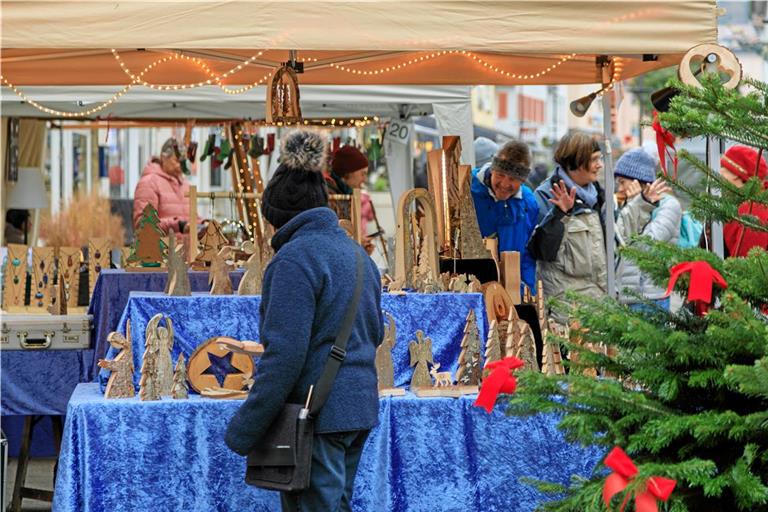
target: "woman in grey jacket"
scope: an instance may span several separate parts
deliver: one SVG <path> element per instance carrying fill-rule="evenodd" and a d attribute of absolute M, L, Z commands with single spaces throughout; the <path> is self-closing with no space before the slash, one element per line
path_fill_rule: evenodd
<path fill-rule="evenodd" d="M 641 192 L 642 188 L 656 180 L 656 161 L 641 148 L 635 148 L 625 153 L 618 161 L 615 168 L 617 198 L 622 210 L 630 200 Z M 669 310 L 670 299 L 665 296 L 665 290 L 652 282 L 649 276 L 641 272 L 636 264 L 624 257 L 619 257 L 617 272 L 621 302 L 640 308 L 644 306 L 640 301 L 644 298 L 652 300 L 661 308 Z M 637 231 L 628 235 L 639 233 L 654 240 L 677 244 L 680 232 L 682 213 L 682 208 L 678 200 L 669 192 L 661 197 L 648 222 Z M 627 243 L 628 239 L 621 242 Z"/>

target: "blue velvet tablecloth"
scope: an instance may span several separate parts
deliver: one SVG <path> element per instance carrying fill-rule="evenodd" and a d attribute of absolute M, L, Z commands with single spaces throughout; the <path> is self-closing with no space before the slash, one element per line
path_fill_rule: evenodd
<path fill-rule="evenodd" d="M 471 405 L 475 397 L 418 399 L 411 395 L 380 400 L 380 425 L 373 430 L 364 449 L 356 481 L 353 510 L 363 512 L 385 511 L 404 512 L 531 511 L 548 497 L 517 480 L 523 475 L 567 484 L 572 474 L 588 476 L 602 456 L 601 450 L 568 445 L 555 427 L 556 417 L 543 415 L 527 418 L 505 418 L 500 405 L 490 415 Z M 222 441 L 226 426 L 240 401 L 206 399 L 194 394 L 187 400 L 164 400 L 142 403 L 138 399 L 104 400 L 96 384 L 80 384 L 69 402 L 53 506 L 55 512 L 145 511 L 279 511 L 278 494 L 247 486 L 244 482 L 245 459 L 229 451 Z"/>
<path fill-rule="evenodd" d="M 139 369 L 143 358 L 145 329 L 150 318 L 159 312 L 172 318 L 174 331 L 173 361 L 182 351 L 187 358 L 201 343 L 214 336 L 229 336 L 239 340 L 259 340 L 258 328 L 260 296 L 250 296 L 195 294 L 187 297 L 173 297 L 158 293 L 146 293 L 132 292 L 118 327 L 118 331 L 125 332 L 126 320 L 130 319 L 135 369 Z M 458 294 L 454 293 L 397 295 L 384 293 L 382 297 L 382 310 L 391 314 L 395 320 L 397 332 L 397 342 L 392 352 L 396 387 L 409 384 L 413 369 L 409 365 L 408 343 L 415 339 L 415 331 L 420 328 L 432 341 L 434 361 L 456 372 L 466 318 L 470 309 L 475 310 L 481 340 L 485 339 L 487 321 L 482 294 Z M 102 369 L 99 378 L 103 390 L 110 372 Z M 108 357 L 116 357 L 116 350 L 110 347 Z M 140 375 L 137 371 L 134 375 L 134 382 L 138 386 Z"/>
<path fill-rule="evenodd" d="M 101 271 L 95 285 L 88 312 L 93 318 L 92 346 L 95 350 L 95 354 L 90 381 L 96 375 L 99 370 L 95 363 L 105 355 L 108 345 L 105 339 L 109 333 L 116 330 L 122 314 L 128 301 L 130 291 L 162 292 L 165 288 L 167 277 L 167 272 L 127 272 L 121 269 L 106 269 Z M 191 291 L 203 292 L 210 289 L 208 282 L 208 273 L 201 271 L 189 271 Z M 230 274 L 235 290 L 243 274 L 240 270 Z"/>

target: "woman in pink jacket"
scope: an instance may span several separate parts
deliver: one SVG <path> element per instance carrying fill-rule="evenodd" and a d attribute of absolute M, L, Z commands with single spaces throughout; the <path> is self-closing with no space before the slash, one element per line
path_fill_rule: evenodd
<path fill-rule="evenodd" d="M 163 144 L 159 161 L 154 158 L 146 166 L 134 192 L 133 215 L 134 227 L 138 222 L 145 206 L 150 203 L 157 209 L 160 220 L 160 228 L 167 234 L 171 228 L 175 233 L 183 233 L 188 230 L 189 212 L 189 199 L 183 195 L 189 191 L 189 184 L 183 176 L 179 157 L 180 147 L 176 139 L 170 138 Z"/>

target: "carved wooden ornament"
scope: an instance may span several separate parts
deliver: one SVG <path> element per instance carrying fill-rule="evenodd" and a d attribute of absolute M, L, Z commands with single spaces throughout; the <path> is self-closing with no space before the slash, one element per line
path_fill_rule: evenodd
<path fill-rule="evenodd" d="M 108 335 L 107 340 L 112 347 L 121 350 L 113 360 L 100 359 L 97 366 L 111 371 L 105 391 L 104 397 L 108 399 L 119 398 L 130 398 L 135 396 L 135 391 L 133 381 L 134 367 L 133 363 L 132 346 L 130 326 L 130 319 L 126 323 L 126 335 L 124 336 L 118 332 L 113 332 Z"/>
<path fill-rule="evenodd" d="M 294 69 L 286 64 L 277 69 L 270 79 L 267 86 L 266 111 L 266 122 L 274 124 L 280 123 L 289 124 L 294 124 L 302 120 L 298 77 Z"/>
<path fill-rule="evenodd" d="M 423 331 L 417 329 L 416 334 L 416 341 L 411 341 L 409 345 L 410 365 L 415 367 L 410 386 L 412 389 L 422 387 L 431 387 L 432 381 L 429 372 L 428 364 L 433 364 L 432 345 L 432 340 L 425 337 Z"/>
<path fill-rule="evenodd" d="M 180 253 L 183 248 L 182 246 L 176 246 L 176 238 L 173 230 L 170 230 L 168 256 L 167 260 L 168 274 L 165 293 L 174 296 L 191 296 L 191 287 L 188 272 L 188 267 L 184 259 Z"/>
<path fill-rule="evenodd" d="M 202 343 L 190 357 L 188 368 L 188 378 L 191 386 L 196 392 L 201 393 L 205 390 L 219 390 L 242 391 L 246 386 L 247 381 L 254 375 L 254 365 L 251 354 L 232 348 L 227 344 L 219 341 L 230 342 L 238 341 L 227 337 L 213 337 Z M 220 385 L 216 375 L 209 370 L 214 364 L 212 358 L 225 359 L 233 370 L 223 374 L 223 381 Z"/>

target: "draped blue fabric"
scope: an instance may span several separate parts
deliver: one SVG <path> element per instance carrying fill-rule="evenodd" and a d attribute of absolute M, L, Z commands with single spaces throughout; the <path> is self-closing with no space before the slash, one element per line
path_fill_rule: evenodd
<path fill-rule="evenodd" d="M 173 361 L 183 352 L 187 358 L 204 341 L 215 336 L 228 336 L 241 340 L 259 340 L 258 328 L 260 296 L 210 295 L 204 292 L 187 297 L 172 297 L 159 293 L 132 292 L 117 330 L 125 333 L 126 320 L 130 319 L 135 369 L 140 369 L 143 355 L 146 324 L 156 313 L 163 313 L 172 319 L 174 331 Z M 481 294 L 430 294 L 382 295 L 382 309 L 394 317 L 397 331 L 397 342 L 392 351 L 396 386 L 403 386 L 409 384 L 412 373 L 409 363 L 408 343 L 415 339 L 416 330 L 421 329 L 432 341 L 434 361 L 456 372 L 461 340 L 467 315 L 470 309 L 475 310 L 480 335 L 483 340 L 487 331 L 483 298 Z M 104 388 L 110 372 L 101 369 L 99 380 Z M 110 347 L 107 358 L 114 358 L 118 352 Z M 140 375 L 137 371 L 133 376 L 137 387 Z"/>
<path fill-rule="evenodd" d="M 96 357 L 93 363 L 90 381 L 98 373 L 99 369 L 96 365 L 98 358 L 102 358 L 109 346 L 106 340 L 108 334 L 116 329 L 129 297 L 130 292 L 135 291 L 160 292 L 165 289 L 167 278 L 167 272 L 127 272 L 121 269 L 106 269 L 101 271 L 95 285 L 88 312 L 93 316 L 92 346 L 95 350 Z M 201 271 L 190 271 L 189 275 L 191 290 L 195 292 L 201 292 L 209 290 L 208 279 L 208 273 Z M 237 271 L 230 274 L 235 290 L 244 272 Z"/>
<path fill-rule="evenodd" d="M 2 389 L 0 400 L 2 415 L 61 415 L 65 413 L 69 398 L 78 383 L 88 381 L 93 357 L 93 350 L 1 350 L 0 355 L 0 377 Z"/>
<path fill-rule="evenodd" d="M 556 428 L 557 418 L 549 414 L 526 418 L 505 417 L 501 404 L 490 415 L 471 405 L 474 397 L 418 399 L 411 395 L 380 400 L 380 425 L 371 432 L 363 453 L 355 484 L 353 511 L 381 511 L 490 511 L 529 512 L 548 497 L 517 480 L 524 476 L 566 483 L 574 473 L 588 477 L 603 454 L 599 449 L 570 446 Z M 238 401 L 206 399 L 194 394 L 189 400 L 165 400 L 141 403 L 138 399 L 104 400 L 96 384 L 80 384 L 69 402 L 53 506 L 55 512 L 136 511 L 279 511 L 278 494 L 247 486 L 243 480 L 245 460 L 227 449 L 222 439 L 227 423 L 239 405 Z"/>

